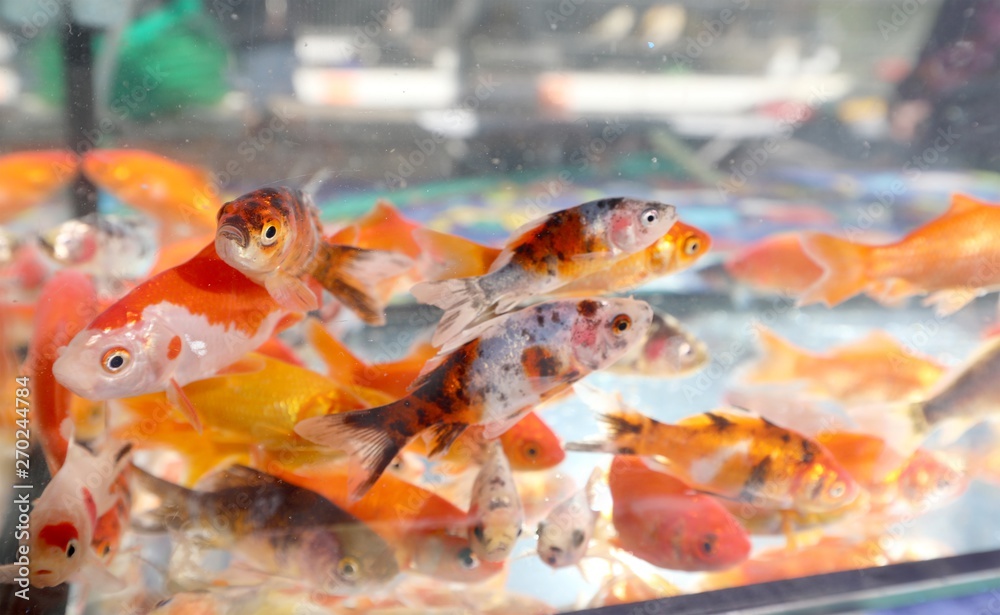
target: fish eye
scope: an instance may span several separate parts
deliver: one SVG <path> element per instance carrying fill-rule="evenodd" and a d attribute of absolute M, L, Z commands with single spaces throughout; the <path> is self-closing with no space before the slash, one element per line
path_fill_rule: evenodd
<path fill-rule="evenodd" d="M 646 209 L 641 215 L 641 221 L 644 227 L 648 227 L 657 222 L 659 218 L 659 214 L 658 210 L 654 209 Z"/>
<path fill-rule="evenodd" d="M 696 254 L 700 251 L 701 243 L 697 237 L 691 236 L 686 239 L 683 246 L 683 250 L 685 254 L 691 256 Z"/>
<path fill-rule="evenodd" d="M 613 319 L 612 324 L 612 330 L 617 336 L 629 330 L 631 326 L 632 322 L 631 318 L 625 314 L 620 314 Z"/>
<path fill-rule="evenodd" d="M 574 547 L 578 548 L 584 544 L 586 537 L 583 531 L 579 529 L 575 529 L 572 533 L 572 542 Z"/>
<path fill-rule="evenodd" d="M 517 532 L 516 536 L 519 537 L 522 535 L 523 531 L 523 527 L 519 527 L 517 531 Z"/>
<path fill-rule="evenodd" d="M 707 534 L 704 538 L 703 542 L 699 545 L 702 552 L 705 556 L 712 556 L 714 553 L 714 546 L 716 542 L 718 537 L 714 534 Z"/>
<path fill-rule="evenodd" d="M 120 347 L 115 347 L 105 352 L 102 358 L 101 363 L 103 369 L 110 374 L 114 374 L 125 368 L 130 363 L 131 355 L 127 349 Z"/>
<path fill-rule="evenodd" d="M 458 560 L 461 567 L 467 570 L 472 570 L 478 567 L 479 563 L 478 559 L 469 547 L 465 547 L 458 552 Z"/>
<path fill-rule="evenodd" d="M 843 482 L 839 481 L 832 485 L 829 491 L 829 495 L 834 499 L 838 499 L 843 496 L 846 492 L 846 487 Z"/>
<path fill-rule="evenodd" d="M 481 524 L 474 527 L 474 535 L 477 540 L 481 542 L 484 541 L 484 528 L 482 524 Z"/>
<path fill-rule="evenodd" d="M 66 554 L 67 558 L 72 558 L 76 551 L 76 540 L 70 540 L 67 545 Z"/>
<path fill-rule="evenodd" d="M 278 229 L 275 222 L 269 222 L 264 224 L 261 231 L 261 244 L 267 246 L 272 245 L 277 240 Z"/>
<path fill-rule="evenodd" d="M 360 571 L 360 564 L 357 559 L 348 556 L 339 560 L 337 567 L 337 574 L 344 579 L 351 580 L 357 577 Z"/>
<path fill-rule="evenodd" d="M 536 458 L 539 454 L 539 447 L 534 443 L 526 443 L 523 449 L 524 455 L 530 459 Z"/>

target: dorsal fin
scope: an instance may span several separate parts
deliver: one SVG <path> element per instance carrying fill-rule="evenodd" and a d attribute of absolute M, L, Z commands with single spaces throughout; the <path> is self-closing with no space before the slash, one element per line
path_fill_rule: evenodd
<path fill-rule="evenodd" d="M 991 207 L 988 203 L 979 200 L 971 196 L 963 194 L 957 193 L 952 195 L 952 200 L 949 209 L 941 217 L 947 217 L 965 214 L 976 210 L 983 207 Z"/>

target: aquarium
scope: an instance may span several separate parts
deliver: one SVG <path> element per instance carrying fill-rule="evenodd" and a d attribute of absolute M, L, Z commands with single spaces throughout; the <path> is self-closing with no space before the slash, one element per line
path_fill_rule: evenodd
<path fill-rule="evenodd" d="M 997 456 L 1000 173 L 996 107 L 999 3 L 991 1 L 734 0 L 609 2 L 602 0 L 0 0 L 0 459 L 0 613 L 376 613 L 993 613 L 1000 607 L 1000 460 Z"/>

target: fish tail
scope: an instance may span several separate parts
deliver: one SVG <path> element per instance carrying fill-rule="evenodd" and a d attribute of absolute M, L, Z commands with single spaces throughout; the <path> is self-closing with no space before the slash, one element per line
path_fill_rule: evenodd
<path fill-rule="evenodd" d="M 142 531 L 151 532 L 161 532 L 171 529 L 178 529 L 190 520 L 188 503 L 190 499 L 197 496 L 196 492 L 164 480 L 149 473 L 133 464 L 131 468 L 133 477 L 140 486 L 160 499 L 160 504 L 155 508 L 132 519 L 133 526 Z"/>
<path fill-rule="evenodd" d="M 360 499 L 374 484 L 403 448 L 425 427 L 410 419 L 409 397 L 390 404 L 374 408 L 327 415 L 306 419 L 296 424 L 295 431 L 300 437 L 322 446 L 346 452 L 350 457 L 348 490 L 352 501 Z"/>
<path fill-rule="evenodd" d="M 890 447 L 907 457 L 913 453 L 930 430 L 930 425 L 926 417 L 924 401 L 883 404 L 872 404 L 848 408 L 846 412 L 862 431 L 883 438 Z"/>
<path fill-rule="evenodd" d="M 376 294 L 376 285 L 388 278 L 401 274 L 414 264 L 410 258 L 400 253 L 378 250 L 371 250 L 322 242 L 317 252 L 311 274 L 321 285 L 368 324 L 381 325 L 385 323 L 385 304 Z"/>
<path fill-rule="evenodd" d="M 567 451 L 590 452 L 602 452 L 627 455 L 640 454 L 640 446 L 643 435 L 647 430 L 650 419 L 636 412 L 624 411 L 617 411 L 597 415 L 604 430 L 603 436 L 593 439 L 580 442 L 568 442 L 565 447 Z"/>
<path fill-rule="evenodd" d="M 411 293 L 419 302 L 439 307 L 445 311 L 433 335 L 431 342 L 434 346 L 441 346 L 459 335 L 489 310 L 491 304 L 477 278 L 459 278 L 439 281 L 419 283 L 411 289 Z"/>
<path fill-rule="evenodd" d="M 760 326 L 756 329 L 759 336 L 759 341 L 763 355 L 748 372 L 746 378 L 748 382 L 779 382 L 797 378 L 799 362 L 803 354 L 799 349 L 764 326 Z"/>
<path fill-rule="evenodd" d="M 834 306 L 863 291 L 869 282 L 868 273 L 869 256 L 873 247 L 854 243 L 824 234 L 812 234 L 801 238 L 802 246 L 807 255 L 824 269 L 823 275 L 799 297 L 799 304 L 804 305 L 821 302 L 829 306 Z"/>
<path fill-rule="evenodd" d="M 368 366 L 355 355 L 339 340 L 335 337 L 316 319 L 310 319 L 306 324 L 306 338 L 327 365 L 329 376 L 341 382 L 354 383 L 355 374 L 363 373 Z"/>
<path fill-rule="evenodd" d="M 474 277 L 487 274 L 492 263 L 501 253 L 500 249 L 488 247 L 456 235 L 421 228 L 413 231 L 412 235 L 414 240 L 420 248 L 424 257 L 425 279 L 432 281 L 438 281 L 448 279 Z"/>

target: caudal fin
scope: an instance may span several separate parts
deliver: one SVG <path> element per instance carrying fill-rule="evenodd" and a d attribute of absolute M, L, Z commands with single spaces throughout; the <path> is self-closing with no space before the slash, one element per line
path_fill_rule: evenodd
<path fill-rule="evenodd" d="M 413 265 L 413 261 L 408 257 L 400 253 L 377 250 L 369 250 L 324 242 L 319 248 L 311 274 L 321 285 L 368 324 L 381 325 L 385 323 L 384 311 L 385 307 L 381 299 L 377 298 L 376 286 L 385 279 L 401 274 Z"/>
<path fill-rule="evenodd" d="M 824 269 L 823 275 L 799 297 L 799 305 L 805 305 L 820 302 L 832 307 L 863 291 L 869 281 L 867 274 L 869 255 L 873 247 L 853 243 L 823 234 L 810 234 L 801 239 L 803 250 L 818 264 Z"/>
<path fill-rule="evenodd" d="M 343 451 L 349 455 L 348 487 L 351 500 L 357 501 L 370 489 L 404 447 L 417 433 L 410 432 L 412 421 L 400 420 L 399 413 L 408 411 L 399 401 L 385 406 L 336 414 L 330 414 L 301 421 L 295 427 L 296 433 L 305 439 L 328 448 Z"/>
<path fill-rule="evenodd" d="M 490 311 L 490 304 L 476 278 L 460 278 L 433 282 L 423 282 L 414 286 L 410 291 L 419 302 L 441 308 L 445 311 L 433 335 L 431 342 L 434 346 L 442 346 L 450 340 L 457 337 L 467 328 L 479 320 L 481 316 Z"/>
<path fill-rule="evenodd" d="M 567 451 L 590 452 L 602 452 L 627 455 L 639 454 L 639 442 L 645 427 L 645 422 L 650 419 L 638 413 L 626 411 L 597 415 L 604 429 L 604 433 L 601 437 L 579 442 L 568 442 L 565 447 Z"/>
<path fill-rule="evenodd" d="M 474 277 L 484 275 L 489 272 L 490 266 L 503 250 L 486 246 L 459 236 L 435 231 L 429 229 L 419 228 L 412 232 L 413 239 L 420 247 L 425 260 L 425 279 L 433 281 L 448 279 Z"/>

